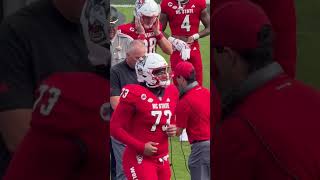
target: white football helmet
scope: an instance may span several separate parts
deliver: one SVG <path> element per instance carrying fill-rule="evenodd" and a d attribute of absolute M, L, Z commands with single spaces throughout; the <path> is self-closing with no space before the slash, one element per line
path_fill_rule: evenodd
<path fill-rule="evenodd" d="M 156 53 L 150 53 L 146 55 L 144 59 L 137 62 L 135 68 L 138 82 L 146 83 L 146 86 L 150 88 L 163 87 L 165 87 L 169 85 L 171 81 L 170 80 L 170 76 L 168 72 L 168 65 L 164 58 L 160 55 Z"/>
<path fill-rule="evenodd" d="M 144 28 L 148 29 L 152 28 L 153 24 L 155 23 L 157 19 L 160 14 L 161 10 L 160 6 L 153 0 L 146 0 L 142 3 L 137 3 L 136 1 L 136 18 L 139 18 Z M 141 2 L 139 0 L 137 1 Z"/>

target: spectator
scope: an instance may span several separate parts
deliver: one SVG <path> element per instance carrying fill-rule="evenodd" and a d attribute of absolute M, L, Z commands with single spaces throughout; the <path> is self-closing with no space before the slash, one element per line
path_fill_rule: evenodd
<path fill-rule="evenodd" d="M 130 43 L 133 39 L 129 36 L 125 34 L 124 34 L 117 30 L 118 25 L 124 23 L 125 19 L 123 14 L 117 11 L 117 9 L 113 7 L 111 7 L 111 16 L 110 21 L 111 29 L 110 33 L 111 43 L 111 49 L 112 55 L 111 66 L 113 66 L 118 63 L 126 59 L 126 52 L 129 47 Z"/>
<path fill-rule="evenodd" d="M 217 85 L 221 94 L 223 119 L 218 122 L 217 128 L 212 149 L 213 167 L 213 175 L 215 180 L 244 179 L 249 180 L 257 179 L 261 180 L 278 179 L 301 179 L 314 180 L 319 179 L 320 153 L 320 146 L 318 142 L 319 132 L 319 118 L 320 96 L 319 92 L 293 79 L 285 73 L 280 64 L 274 61 L 273 54 L 273 33 L 271 23 L 263 9 L 249 1 L 240 0 L 226 3 L 216 8 L 213 13 L 214 20 L 212 28 L 214 36 L 212 48 L 215 52 L 215 63 L 218 72 L 217 79 Z"/>

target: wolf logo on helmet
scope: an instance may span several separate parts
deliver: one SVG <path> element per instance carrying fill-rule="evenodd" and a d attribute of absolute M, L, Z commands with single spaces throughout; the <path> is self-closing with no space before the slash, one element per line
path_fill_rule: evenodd
<path fill-rule="evenodd" d="M 150 88 L 163 87 L 169 86 L 171 82 L 170 80 L 170 76 L 168 72 L 168 65 L 164 58 L 160 55 L 156 53 L 151 53 L 147 54 L 145 59 L 140 61 L 136 63 L 135 69 L 136 69 L 137 78 L 138 82 L 146 83 L 146 86 Z"/>

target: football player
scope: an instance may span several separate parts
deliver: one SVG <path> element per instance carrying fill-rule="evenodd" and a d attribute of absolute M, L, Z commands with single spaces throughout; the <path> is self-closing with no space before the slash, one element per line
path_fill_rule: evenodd
<path fill-rule="evenodd" d="M 144 41 L 146 48 L 147 46 L 148 53 L 156 53 L 156 46 L 159 45 L 163 52 L 169 55 L 173 52 L 171 43 L 168 40 L 163 34 L 161 30 L 161 25 L 159 21 L 160 9 L 159 5 L 153 0 L 147 0 L 143 2 L 138 0 L 136 4 L 134 22 L 126 24 L 121 25 L 117 28 L 121 33 L 126 34 L 130 36 L 134 39 L 139 39 Z"/>
<path fill-rule="evenodd" d="M 161 3 L 161 12 L 160 21 L 163 26 L 162 30 L 165 31 L 168 22 L 170 27 L 172 36 L 167 39 L 172 43 L 175 50 L 170 58 L 171 67 L 173 70 L 179 62 L 187 60 L 191 62 L 195 68 L 196 72 L 196 78 L 200 85 L 202 85 L 203 77 L 203 71 L 201 55 L 200 50 L 200 46 L 197 39 L 210 35 L 210 17 L 206 9 L 206 0 L 163 0 Z M 200 20 L 205 28 L 199 32 Z"/>
<path fill-rule="evenodd" d="M 41 83 L 37 92 L 37 97 L 32 115 L 31 127 L 18 149 L 15 153 L 3 180 L 15 180 L 24 179 L 41 180 L 45 179 L 50 180 L 66 179 L 75 180 L 84 180 L 91 179 L 96 180 L 108 178 L 109 172 L 109 156 L 108 139 L 109 133 L 109 112 L 110 108 L 109 97 L 109 83 L 103 78 L 93 73 L 79 72 L 67 72 L 63 73 L 55 73 Z"/>
<path fill-rule="evenodd" d="M 123 88 L 120 101 L 112 116 L 110 125 L 111 135 L 115 138 L 126 144 L 127 146 L 123 155 L 123 168 L 128 179 L 150 180 L 153 179 L 170 180 L 171 173 L 168 158 L 168 136 L 174 136 L 176 133 L 175 119 L 174 121 L 176 105 L 179 97 L 179 93 L 176 87 L 170 83 L 170 76 L 168 72 L 168 65 L 163 57 L 155 53 L 150 53 L 142 60 L 137 63 L 135 67 L 138 81 L 141 83 L 137 85 L 132 84 L 128 85 Z"/>

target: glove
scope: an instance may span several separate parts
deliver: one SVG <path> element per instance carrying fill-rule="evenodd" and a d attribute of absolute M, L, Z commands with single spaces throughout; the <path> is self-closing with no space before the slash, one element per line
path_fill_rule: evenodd
<path fill-rule="evenodd" d="M 186 60 L 190 59 L 190 51 L 191 51 L 190 47 L 186 47 L 188 48 L 184 48 L 180 51 L 180 55 L 182 59 L 182 60 L 186 61 Z"/>
<path fill-rule="evenodd" d="M 190 46 L 185 42 L 179 39 L 173 38 L 174 37 L 169 37 L 168 40 L 173 46 L 175 49 L 181 52 L 182 50 L 183 49 L 187 49 L 185 48 Z"/>

